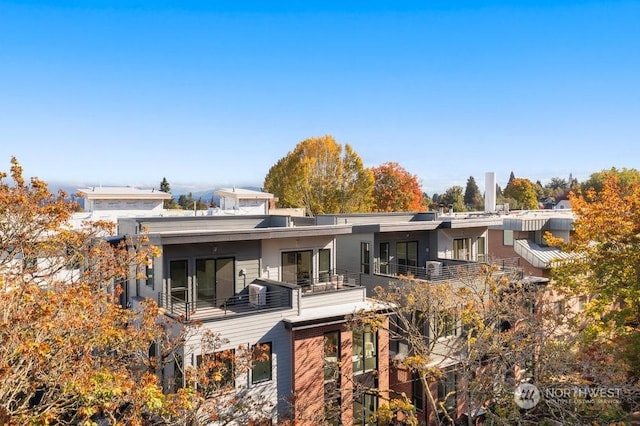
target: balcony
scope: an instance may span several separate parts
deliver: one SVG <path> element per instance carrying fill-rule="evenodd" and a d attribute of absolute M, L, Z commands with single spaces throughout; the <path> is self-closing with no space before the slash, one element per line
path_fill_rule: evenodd
<path fill-rule="evenodd" d="M 320 274 L 320 277 L 316 279 L 305 279 L 299 280 L 296 284 L 301 288 L 302 296 L 313 294 L 334 292 L 361 287 L 361 278 L 359 273 L 337 272 L 332 273 Z"/>
<path fill-rule="evenodd" d="M 440 259 L 435 263 L 437 267 L 415 266 L 393 263 L 382 263 L 377 260 L 374 263 L 374 274 L 379 275 L 392 277 L 407 276 L 412 276 L 417 279 L 425 280 L 434 282 L 467 279 L 476 277 L 481 273 L 483 265 L 497 265 L 501 273 L 517 272 L 521 273 L 522 269 L 519 265 L 519 258 L 509 258 L 507 259 L 499 259 L 488 262 L 473 262 L 460 260 Z"/>
<path fill-rule="evenodd" d="M 227 317 L 234 315 L 249 314 L 281 309 L 292 308 L 292 289 L 271 285 L 266 285 L 264 294 L 259 297 L 250 297 L 248 288 L 241 293 L 225 299 L 202 300 L 192 301 L 188 300 L 186 292 L 158 293 L 158 304 L 169 315 L 184 321 L 212 319 Z"/>

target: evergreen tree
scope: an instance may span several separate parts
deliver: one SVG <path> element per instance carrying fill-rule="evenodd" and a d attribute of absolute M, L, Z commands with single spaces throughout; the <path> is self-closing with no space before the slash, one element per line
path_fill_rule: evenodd
<path fill-rule="evenodd" d="M 170 185 L 166 177 L 163 177 L 163 178 L 160 184 L 160 191 L 166 193 L 171 194 L 171 190 Z M 168 200 L 164 200 L 163 204 L 163 208 L 168 209 L 173 209 L 177 208 L 177 204 L 173 198 L 172 198 Z"/>
<path fill-rule="evenodd" d="M 469 210 L 478 210 L 483 208 L 483 199 L 475 180 L 473 176 L 470 176 L 467 182 L 464 197 L 464 203 Z"/>

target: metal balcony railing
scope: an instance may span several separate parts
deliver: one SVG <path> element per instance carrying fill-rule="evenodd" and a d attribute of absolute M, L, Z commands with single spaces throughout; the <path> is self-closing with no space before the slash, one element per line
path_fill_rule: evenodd
<path fill-rule="evenodd" d="M 173 292 L 173 294 L 163 293 L 158 293 L 158 304 L 173 316 L 179 317 L 187 322 L 197 316 L 199 319 L 206 318 L 213 318 L 261 311 L 273 309 L 279 309 L 291 307 L 291 291 L 284 289 L 273 289 L 269 288 L 264 296 L 259 298 L 250 298 L 249 293 L 245 292 L 228 298 L 220 299 L 205 299 L 188 300 L 186 291 Z"/>
<path fill-rule="evenodd" d="M 340 291 L 351 288 L 361 287 L 361 277 L 359 273 L 345 272 L 340 272 L 336 271 L 332 273 L 321 273 L 318 278 L 310 279 L 301 279 L 296 282 L 297 285 L 301 287 L 302 294 L 303 296 L 311 294 L 323 293 Z"/>
<path fill-rule="evenodd" d="M 427 268 L 427 266 L 417 266 L 394 263 L 382 263 L 377 260 L 374 263 L 374 274 L 395 277 L 402 275 L 406 276 L 410 275 L 417 279 L 432 281 L 441 281 L 471 278 L 480 275 L 483 265 L 494 265 L 498 267 L 500 272 L 504 273 L 511 272 L 521 272 L 518 258 L 509 258 L 505 259 L 494 260 L 490 262 L 476 262 L 449 260 L 441 260 L 441 266 L 434 268 Z"/>

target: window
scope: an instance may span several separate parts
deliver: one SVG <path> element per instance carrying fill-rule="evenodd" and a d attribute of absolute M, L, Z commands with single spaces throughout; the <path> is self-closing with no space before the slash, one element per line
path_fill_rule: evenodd
<path fill-rule="evenodd" d="M 332 331 L 324 334 L 324 381 L 332 381 L 337 379 L 339 375 L 340 347 L 340 331 Z"/>
<path fill-rule="evenodd" d="M 182 356 L 178 354 L 174 354 L 174 389 L 176 390 L 180 388 L 183 388 L 185 384 L 184 381 L 183 364 L 183 360 Z"/>
<path fill-rule="evenodd" d="M 340 377 L 339 374 L 340 350 L 340 331 L 333 331 L 324 334 L 324 401 L 325 417 L 330 425 L 340 425 L 341 403 Z"/>
<path fill-rule="evenodd" d="M 412 404 L 416 409 L 416 410 L 420 412 L 424 411 L 424 391 L 422 382 L 420 378 L 419 374 L 414 372 L 412 375 Z"/>
<path fill-rule="evenodd" d="M 484 262 L 487 260 L 486 255 L 486 242 L 485 237 L 478 237 L 477 240 L 477 261 L 480 262 Z"/>
<path fill-rule="evenodd" d="M 587 296 L 580 296 L 578 302 L 578 308 L 580 311 L 584 311 L 586 307 L 588 300 Z"/>
<path fill-rule="evenodd" d="M 37 264 L 37 258 L 34 256 L 29 255 L 25 255 L 23 259 L 23 269 L 27 272 L 34 272 L 36 268 Z"/>
<path fill-rule="evenodd" d="M 271 341 L 266 343 L 260 343 L 253 346 L 252 372 L 251 376 L 253 384 L 272 380 L 272 345 Z"/>
<path fill-rule="evenodd" d="M 353 339 L 353 373 L 358 374 L 369 371 L 375 370 L 377 367 L 377 333 L 369 330 L 360 330 L 354 329 L 352 333 Z"/>
<path fill-rule="evenodd" d="M 375 413 L 377 409 L 378 399 L 376 395 L 368 393 L 364 393 L 354 398 L 353 411 L 353 425 L 377 425 L 377 422 L 375 418 Z"/>
<path fill-rule="evenodd" d="M 553 304 L 553 310 L 554 314 L 559 315 L 561 315 L 565 313 L 565 307 L 564 300 L 555 300 Z"/>
<path fill-rule="evenodd" d="M 235 291 L 235 258 L 202 258 L 195 261 L 195 292 L 197 307 L 223 306 L 229 299 L 233 298 Z"/>
<path fill-rule="evenodd" d="M 513 230 L 504 230 L 503 233 L 503 245 L 508 246 L 513 246 L 514 242 L 514 239 Z"/>
<path fill-rule="evenodd" d="M 223 350 L 225 351 L 216 352 L 212 354 L 197 355 L 197 365 L 199 369 L 198 375 L 200 379 L 198 385 L 201 386 L 204 392 L 209 395 L 217 391 L 235 386 L 235 350 Z"/>
<path fill-rule="evenodd" d="M 449 414 L 455 413 L 457 406 L 457 399 L 456 395 L 457 389 L 457 375 L 455 371 L 447 371 L 444 375 L 438 382 L 438 401 L 443 402 L 446 409 Z"/>
<path fill-rule="evenodd" d="M 380 263 L 379 274 L 390 274 L 389 266 L 390 258 L 390 245 L 387 241 L 379 244 L 380 253 L 379 254 Z"/>
<path fill-rule="evenodd" d="M 172 297 L 185 301 L 187 299 L 188 279 L 188 264 L 187 260 L 171 260 L 169 267 L 170 271 L 169 271 L 171 294 Z"/>
<path fill-rule="evenodd" d="M 398 266 L 398 274 L 404 275 L 411 274 L 416 275 L 417 270 L 418 245 L 417 241 L 411 241 L 407 242 L 400 242 L 396 243 L 396 254 Z"/>
<path fill-rule="evenodd" d="M 145 266 L 145 275 L 146 279 L 145 281 L 146 285 L 152 288 L 152 290 L 154 285 L 153 274 L 153 259 L 149 259 L 146 265 Z"/>
<path fill-rule="evenodd" d="M 461 260 L 470 260 L 470 238 L 464 238 L 460 239 L 453 239 L 453 255 L 454 259 Z"/>
<path fill-rule="evenodd" d="M 448 309 L 440 311 L 436 314 L 436 338 L 446 338 L 458 335 L 457 315 L 455 309 Z"/>
<path fill-rule="evenodd" d="M 360 271 L 361 273 L 370 274 L 370 246 L 368 242 L 361 242 L 360 249 L 360 260 L 361 266 Z"/>
<path fill-rule="evenodd" d="M 287 283 L 305 285 L 309 285 L 312 275 L 312 256 L 313 252 L 309 249 L 304 251 L 284 252 L 282 254 L 282 280 Z"/>
<path fill-rule="evenodd" d="M 330 280 L 331 272 L 331 250 L 327 249 L 320 249 L 318 252 L 318 265 L 319 281 L 323 282 L 327 282 Z"/>

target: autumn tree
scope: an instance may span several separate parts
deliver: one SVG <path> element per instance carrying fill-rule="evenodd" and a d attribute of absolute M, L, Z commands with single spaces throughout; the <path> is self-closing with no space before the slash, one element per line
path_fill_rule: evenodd
<path fill-rule="evenodd" d="M 424 208 L 424 201 L 423 194 L 420 183 L 417 176 L 411 174 L 396 162 L 388 162 L 376 167 L 372 168 L 374 179 L 373 196 L 374 202 L 374 210 L 380 212 L 422 211 Z"/>
<path fill-rule="evenodd" d="M 578 379 L 585 370 L 584 360 L 575 350 L 578 339 L 566 326 L 567 315 L 557 312 L 549 297 L 545 278 L 536 280 L 525 277 L 518 268 L 507 268 L 493 264 L 453 268 L 446 272 L 448 280 L 430 281 L 407 276 L 395 283 L 376 287 L 374 298 L 390 312 L 389 333 L 392 338 L 406 342 L 407 352 L 395 358 L 397 367 L 409 370 L 420 383 L 426 402 L 425 411 L 431 424 L 476 424 L 469 415 L 466 420 L 457 417 L 457 407 L 463 407 L 465 412 L 483 412 L 489 424 L 537 424 L 554 423 L 572 425 L 588 424 L 599 419 L 619 420 L 624 417 L 621 406 L 592 400 L 587 407 L 584 400 L 543 401 L 533 410 L 519 410 L 513 393 L 518 384 L 524 382 L 534 383 L 541 389 L 575 388 L 583 383 Z M 450 372 L 455 372 L 455 386 L 442 395 L 435 382 L 441 382 Z M 376 316 L 361 314 L 365 322 Z"/>
<path fill-rule="evenodd" d="M 301 142 L 290 152 L 271 167 L 265 179 L 264 189 L 278 197 L 280 206 L 285 207 L 305 208 L 308 214 L 313 215 L 331 213 L 371 212 L 373 204 L 372 194 L 374 183 L 373 173 L 363 166 L 362 160 L 348 144 L 343 147 L 330 135 L 317 138 L 310 138 Z"/>
<path fill-rule="evenodd" d="M 137 244 L 131 241 L 116 244 L 104 239 L 113 232 L 112 224 L 100 222 L 85 223 L 80 230 L 68 226 L 74 207 L 64 192 L 50 193 L 45 183 L 37 178 L 25 181 L 20 164 L 13 157 L 10 174 L 0 173 L 0 325 L 0 423 L 21 424 L 78 424 L 92 421 L 138 424 L 164 414 L 175 400 L 164 395 L 155 375 L 150 370 L 149 346 L 164 332 L 157 322 L 158 312 L 154 303 L 144 303 L 141 312 L 124 309 L 117 303 L 121 289 L 117 284 L 128 277 L 130 271 L 154 253 L 143 248 L 132 252 L 126 248 Z"/>
<path fill-rule="evenodd" d="M 481 194 L 478 186 L 473 176 L 470 176 L 467 181 L 464 196 L 464 202 L 468 210 L 483 210 L 484 206 L 484 201 Z"/>
<path fill-rule="evenodd" d="M 640 289 L 640 176 L 628 170 L 621 174 L 611 170 L 593 175 L 592 186 L 582 195 L 571 194 L 570 200 L 576 216 L 573 235 L 568 243 L 548 236 L 549 242 L 560 246 L 571 254 L 571 261 L 561 262 L 553 271 L 557 289 L 570 297 L 581 297 L 588 301 L 581 316 L 583 335 L 590 351 L 605 352 L 614 355 L 616 365 L 623 365 L 633 380 L 640 380 Z M 594 179 L 602 183 L 596 185 Z"/>
<path fill-rule="evenodd" d="M 197 322 L 176 334 L 173 320 L 164 315 L 153 300 L 141 301 L 135 309 L 123 309 L 121 283 L 141 278 L 146 265 L 158 252 L 142 234 L 137 239 L 114 237 L 114 224 L 110 222 L 87 222 L 78 227 L 71 226 L 74 204 L 63 191 L 52 195 L 45 182 L 36 178 L 24 179 L 21 165 L 13 157 L 9 173 L 0 172 L 0 342 L 0 424 L 37 424 L 76 425 L 80 424 L 175 425 L 200 426 L 233 412 L 237 419 L 248 419 L 247 424 L 264 414 L 258 408 L 262 402 L 234 392 L 207 394 L 202 387 L 188 386 L 172 392 L 165 392 L 157 374 L 165 365 L 174 361 L 174 355 L 198 328 Z M 189 373 L 190 377 L 198 377 L 198 383 L 207 382 L 202 373 L 212 382 L 225 373 L 222 364 L 204 364 Z M 233 361 L 246 369 L 264 357 L 263 353 L 250 353 Z"/>
<path fill-rule="evenodd" d="M 430 424 L 448 425 L 458 421 L 455 407 L 464 404 L 467 411 L 484 409 L 491 418 L 514 421 L 519 419 L 519 415 L 514 416 L 513 391 L 516 381 L 533 375 L 533 371 L 526 370 L 537 333 L 539 322 L 527 307 L 527 302 L 536 297 L 536 290 L 519 282 L 517 271 L 505 272 L 496 267 L 485 265 L 478 269 L 460 269 L 452 272 L 451 280 L 433 282 L 405 276 L 397 283 L 375 289 L 375 299 L 391 312 L 389 331 L 392 338 L 407 342 L 408 352 L 396 361 L 398 366 L 409 370 L 420 383 L 426 400 L 426 411 Z M 457 377 L 456 382 L 464 385 L 448 390 L 447 395 L 438 395 L 436 384 L 453 368 Z M 524 367 L 518 371 L 517 365 Z"/>
<path fill-rule="evenodd" d="M 158 189 L 162 192 L 166 193 L 171 194 L 171 188 L 169 183 L 165 176 L 160 183 L 160 188 Z M 168 200 L 164 200 L 163 205 L 164 209 L 174 209 L 178 207 L 175 200 L 172 198 Z"/>
<path fill-rule="evenodd" d="M 445 190 L 445 193 L 440 195 L 439 200 L 440 204 L 443 204 L 445 208 L 452 208 L 454 212 L 468 211 L 464 202 L 463 189 L 461 186 L 455 185 Z"/>
<path fill-rule="evenodd" d="M 504 190 L 504 195 L 509 201 L 512 208 L 530 210 L 538 209 L 538 199 L 534 184 L 530 180 L 523 178 L 513 178 Z"/>

